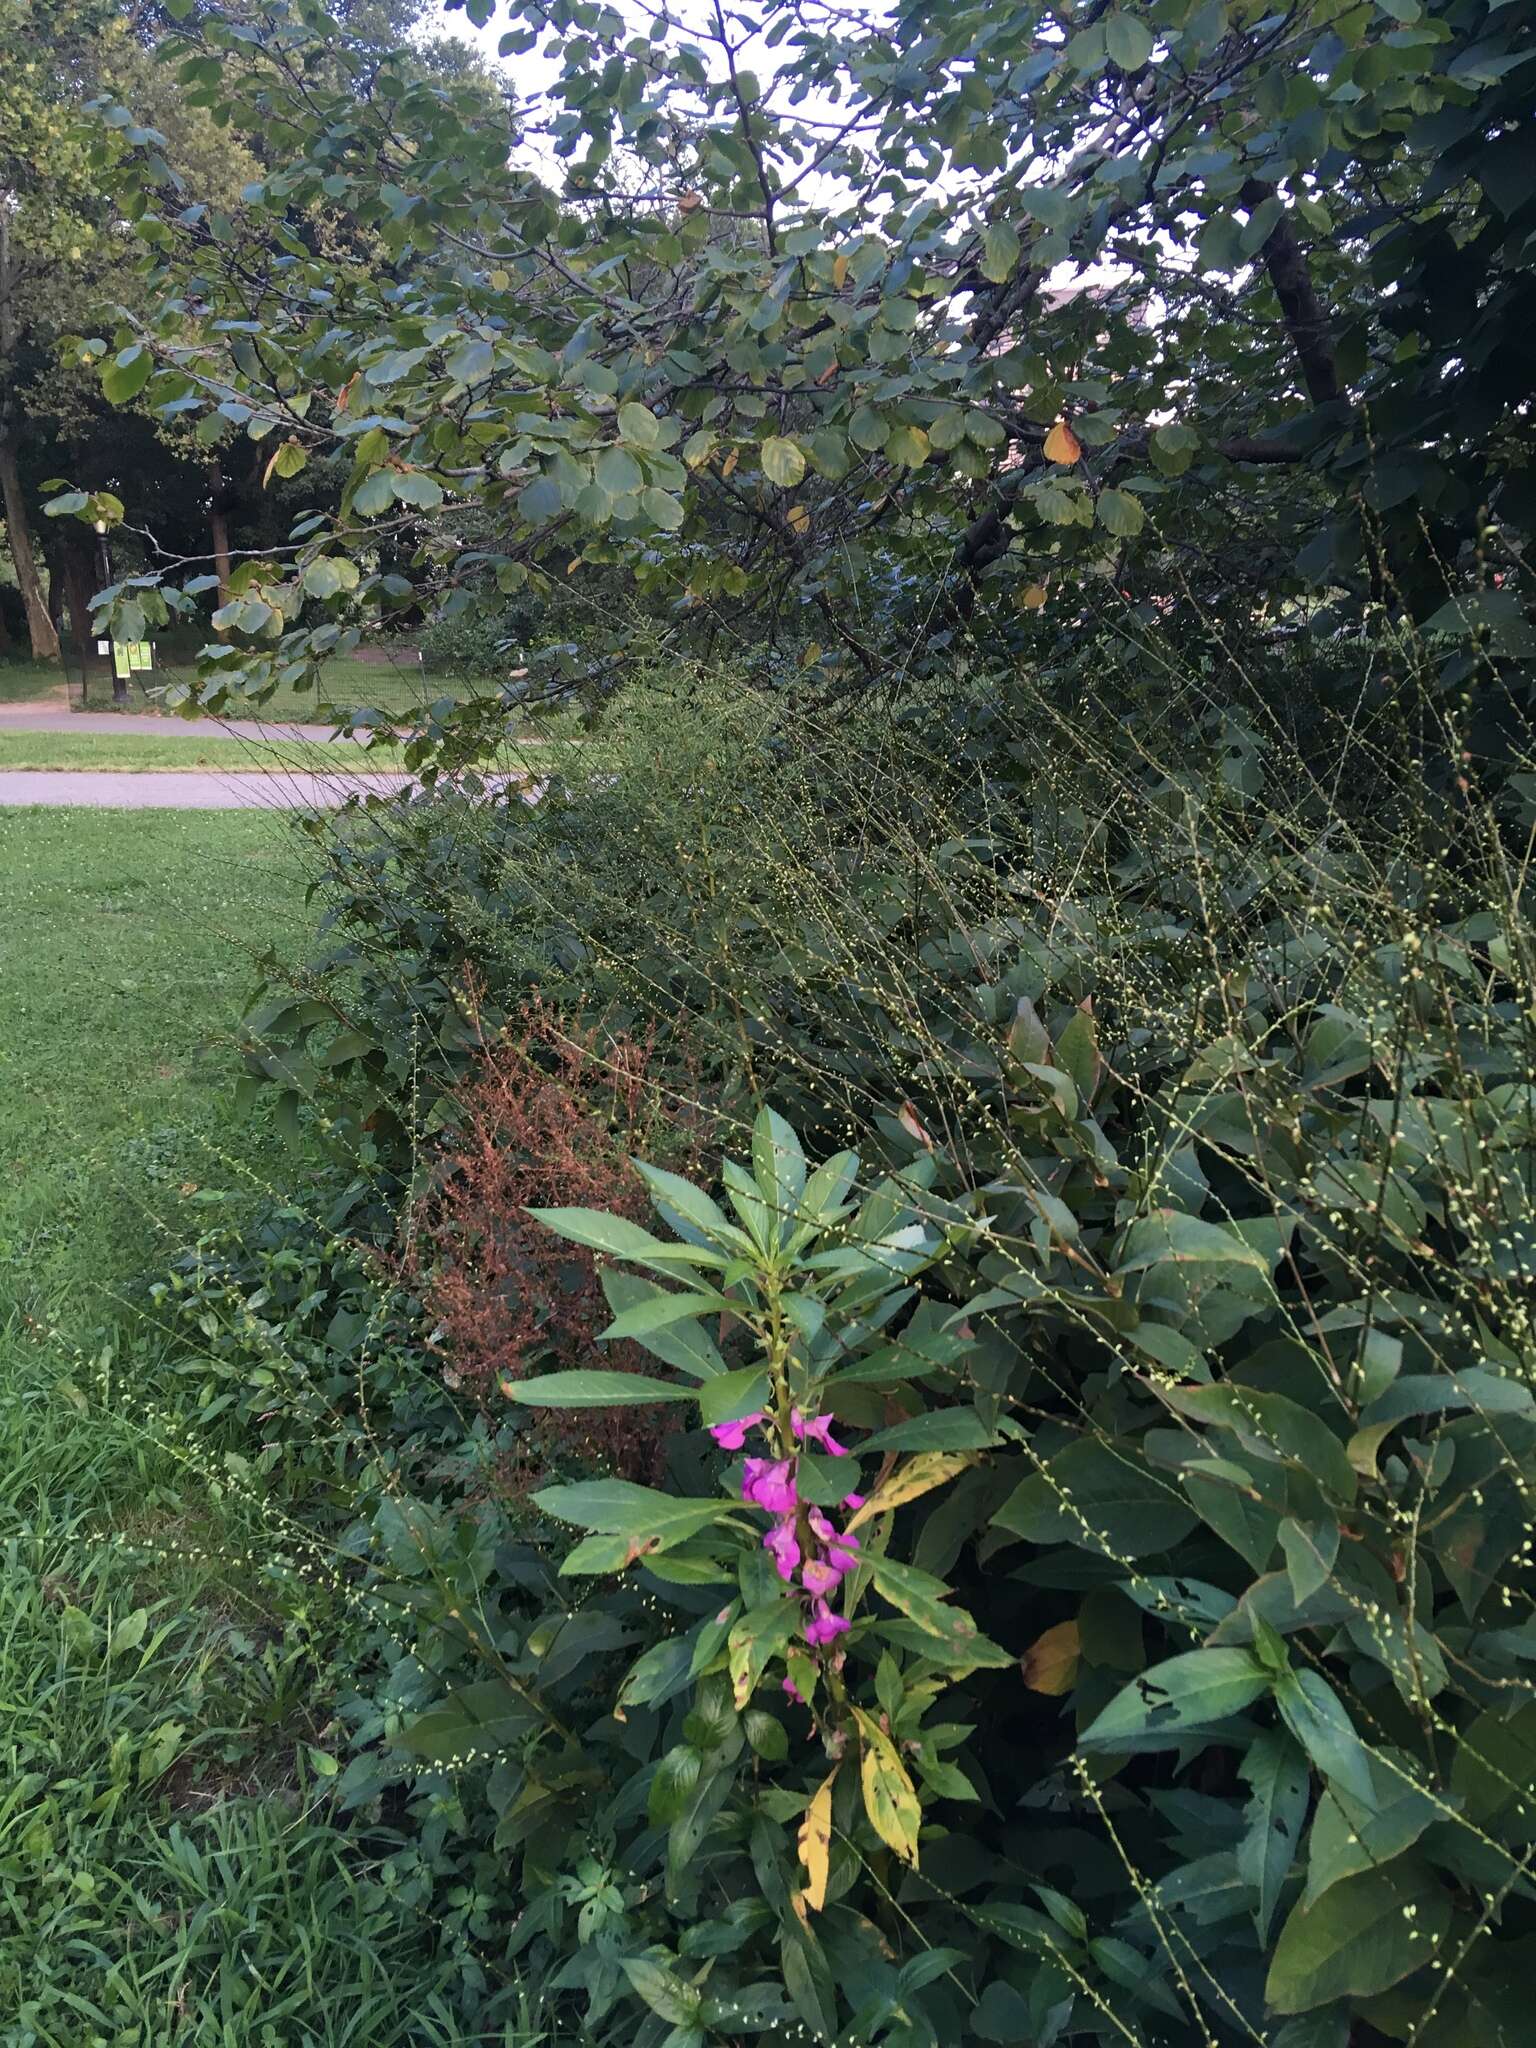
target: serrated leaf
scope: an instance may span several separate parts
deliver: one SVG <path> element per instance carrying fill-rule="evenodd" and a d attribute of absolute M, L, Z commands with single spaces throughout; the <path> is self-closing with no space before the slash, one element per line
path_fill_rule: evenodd
<path fill-rule="evenodd" d="M 1061 466 L 1072 466 L 1080 460 L 1082 452 L 1081 443 L 1064 421 L 1056 421 L 1046 436 L 1043 449 L 1046 459 Z"/>

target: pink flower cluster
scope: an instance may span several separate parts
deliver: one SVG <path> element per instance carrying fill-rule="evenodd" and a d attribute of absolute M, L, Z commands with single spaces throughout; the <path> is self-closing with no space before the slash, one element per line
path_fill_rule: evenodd
<path fill-rule="evenodd" d="M 776 1459 L 753 1456 L 745 1459 L 742 1480 L 742 1500 L 769 1513 L 774 1523 L 762 1540 L 785 1584 L 796 1584 L 810 1599 L 804 1637 L 813 1646 L 825 1646 L 850 1629 L 850 1621 L 832 1611 L 829 1602 L 846 1575 L 857 1565 L 860 1546 L 857 1537 L 839 1529 L 818 1506 L 806 1506 L 803 1522 L 797 1484 L 797 1456 Z M 805 1418 L 797 1408 L 791 1414 L 791 1428 L 798 1444 L 815 1443 L 835 1458 L 848 1455 L 848 1447 L 834 1438 L 830 1416 Z M 724 1450 L 743 1450 L 749 1432 L 765 1421 L 762 1410 L 735 1421 L 712 1426 L 711 1435 Z M 842 1505 L 855 1509 L 863 1504 L 863 1496 L 849 1492 Z M 803 1556 L 801 1537 L 810 1536 L 810 1556 Z M 791 1681 L 785 1680 L 785 1689 L 798 1698 Z"/>

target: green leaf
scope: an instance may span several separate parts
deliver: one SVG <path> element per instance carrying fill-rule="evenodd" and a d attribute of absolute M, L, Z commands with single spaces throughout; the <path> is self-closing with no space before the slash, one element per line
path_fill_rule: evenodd
<path fill-rule="evenodd" d="M 446 375 L 458 382 L 466 384 L 477 382 L 489 376 L 493 367 L 493 352 L 490 343 L 480 338 L 470 338 L 449 353 L 444 366 Z"/>
<path fill-rule="evenodd" d="M 701 1292 L 689 1289 L 672 1291 L 658 1289 L 622 1310 L 600 1334 L 603 1341 L 617 1341 L 644 1336 L 705 1314 L 729 1309 L 731 1305 L 725 1297 L 712 1292 Z"/>
<path fill-rule="evenodd" d="M 699 1396 L 701 1422 L 707 1426 L 734 1421 L 750 1414 L 761 1412 L 767 1405 L 769 1389 L 767 1375 L 763 1368 L 756 1366 L 723 1373 L 709 1380 Z"/>
<path fill-rule="evenodd" d="M 765 1107 L 754 1121 L 752 1144 L 753 1172 L 757 1187 L 781 1230 L 795 1216 L 806 1185 L 808 1168 L 798 1136 L 782 1116 Z"/>
<path fill-rule="evenodd" d="M 867 405 L 862 405 L 855 410 L 849 422 L 849 435 L 855 445 L 872 452 L 883 448 L 890 431 L 888 423 L 875 409 Z"/>
<path fill-rule="evenodd" d="M 398 502 L 424 510 L 432 510 L 441 506 L 444 500 L 443 487 L 432 477 L 418 470 L 402 471 L 390 470 L 388 474 L 393 495 Z"/>
<path fill-rule="evenodd" d="M 1289 1729 L 1324 1777 L 1369 1808 L 1374 1795 L 1369 1751 L 1359 1738 L 1346 1710 L 1321 1673 L 1306 1668 L 1292 1671 L 1275 1685 L 1276 1706 Z"/>
<path fill-rule="evenodd" d="M 1104 25 L 1106 47 L 1110 58 L 1126 72 L 1138 72 L 1148 61 L 1152 52 L 1154 40 L 1151 30 L 1138 18 L 1117 9 L 1109 14 Z"/>
<path fill-rule="evenodd" d="M 1288 1917 L 1276 1944 L 1266 1986 L 1268 2006 L 1282 2014 L 1301 2013 L 1337 2000 L 1372 1998 L 1430 1962 L 1450 1927 L 1451 1911 L 1448 1895 L 1423 1872 L 1373 1872 L 1342 1881 L 1311 1906 L 1298 1905 Z"/>
<path fill-rule="evenodd" d="M 306 565 L 301 578 L 306 593 L 320 599 L 327 599 L 341 592 L 356 589 L 360 580 L 360 573 L 356 563 L 344 556 L 322 556 Z"/>
<path fill-rule="evenodd" d="M 1251 1744 L 1238 1769 L 1253 1793 L 1244 1814 L 1248 1830 L 1238 1848 L 1238 1872 L 1257 1892 L 1256 1926 L 1260 1943 L 1266 1946 L 1282 1888 L 1296 1856 L 1310 1800 L 1310 1774 L 1304 1757 L 1293 1742 L 1279 1732 L 1267 1731 Z"/>
<path fill-rule="evenodd" d="M 806 466 L 804 454 L 794 441 L 784 437 L 770 436 L 763 442 L 760 453 L 761 467 L 771 481 L 785 488 L 791 488 L 800 483 L 805 474 Z"/>
<path fill-rule="evenodd" d="M 1279 1535 L 1292 1590 L 1299 1607 L 1327 1583 L 1338 1553 L 1341 1533 L 1336 1522 L 1303 1523 L 1288 1518 L 1281 1525 Z"/>
<path fill-rule="evenodd" d="M 686 1744 L 671 1749 L 660 1760 L 653 1775 L 647 1799 L 647 1816 L 654 1825 L 667 1826 L 682 1816 L 698 1786 L 703 1760 L 698 1749 Z"/>
<path fill-rule="evenodd" d="M 571 1207 L 531 1208 L 526 1212 L 543 1226 L 575 1242 L 608 1255 L 667 1270 L 681 1263 L 720 1263 L 702 1258 L 697 1250 L 685 1245 L 673 1245 L 657 1238 L 641 1226 L 610 1212 Z"/>
<path fill-rule="evenodd" d="M 1079 1747 L 1134 1751 L 1173 1747 L 1190 1731 L 1209 1729 L 1253 1704 L 1270 1690 L 1271 1677 L 1261 1662 L 1245 1648 L 1195 1650 L 1175 1657 L 1134 1678 L 1079 1738 Z"/>
<path fill-rule="evenodd" d="M 1341 1792 L 1326 1788 L 1319 1799 L 1308 1840 L 1307 1876 L 1302 1902 L 1309 1905 L 1340 1881 L 1391 1862 L 1412 1846 L 1438 1817 L 1438 1804 L 1415 1785 L 1405 1768 L 1394 1766 L 1380 1753 L 1369 1758 L 1375 1793 L 1369 1810 Z"/>
<path fill-rule="evenodd" d="M 1289 1466 L 1307 1474 L 1341 1502 L 1354 1502 L 1358 1481 L 1344 1445 L 1324 1421 L 1297 1402 L 1279 1394 L 1232 1383 L 1200 1387 L 1166 1387 L 1160 1390 L 1165 1400 L 1182 1416 L 1233 1433 L 1245 1448 L 1265 1460 Z"/>
<path fill-rule="evenodd" d="M 149 1611 L 144 1607 L 133 1611 L 113 1626 L 106 1653 L 109 1658 L 140 1647 L 145 1637 L 149 1619 Z"/>
<path fill-rule="evenodd" d="M 929 439 L 921 428 L 903 423 L 892 430 L 885 443 L 884 453 L 892 463 L 915 470 L 921 467 L 927 461 L 930 451 Z"/>
<path fill-rule="evenodd" d="M 755 1753 L 766 1761 L 776 1763 L 785 1761 L 789 1753 L 788 1735 L 782 1724 L 770 1714 L 760 1709 L 750 1709 L 742 1716 L 742 1727 L 749 1744 Z"/>
<path fill-rule="evenodd" d="M 683 525 L 685 516 L 684 507 L 678 498 L 658 487 L 649 487 L 640 494 L 640 508 L 652 524 L 664 531 L 676 531 Z"/>
<path fill-rule="evenodd" d="M 125 404 L 142 390 L 154 367 L 153 357 L 147 349 L 137 343 L 121 350 L 102 371 L 102 387 L 104 395 L 113 405 Z"/>
<path fill-rule="evenodd" d="M 878 1431 L 858 1445 L 859 1452 L 903 1450 L 918 1451 L 957 1451 L 986 1448 L 998 1440 L 996 1429 L 984 1422 L 974 1409 L 959 1407 L 928 1412 Z"/>
<path fill-rule="evenodd" d="M 1123 1439 L 1111 1444 L 1089 1436 L 1057 1453 L 1040 1471 L 1026 1478 L 991 1518 L 994 1525 L 1038 1545 L 1066 1542 L 1111 1559 L 1128 1559 L 1167 1549 L 1187 1535 L 1195 1523 L 1194 1513 L 1170 1482 L 1152 1471 L 1138 1452 Z"/>
<path fill-rule="evenodd" d="M 679 1175 L 639 1160 L 632 1163 L 646 1183 L 655 1206 L 669 1225 L 676 1229 L 680 1221 L 727 1251 L 750 1251 L 750 1241 L 742 1230 L 732 1223 L 710 1196 Z"/>
<path fill-rule="evenodd" d="M 617 418 L 619 430 L 624 440 L 648 449 L 656 447 L 660 440 L 659 422 L 647 406 L 636 402 L 627 402 L 619 407 Z"/>
<path fill-rule="evenodd" d="M 532 1407 L 598 1407 L 653 1404 L 662 1401 L 685 1401 L 694 1398 L 691 1390 L 639 1374 L 590 1369 L 536 1376 L 520 1381 L 507 1381 L 508 1398 Z"/>
<path fill-rule="evenodd" d="M 545 474 L 534 479 L 518 494 L 517 508 L 520 518 L 530 525 L 537 525 L 556 517 L 564 508 L 564 494 L 554 474 Z"/>
<path fill-rule="evenodd" d="M 546 1487 L 531 1496 L 538 1509 L 554 1518 L 591 1531 L 628 1535 L 675 1528 L 688 1534 L 708 1520 L 730 1511 L 730 1502 L 686 1500 L 634 1482 L 614 1477 Z"/>
<path fill-rule="evenodd" d="M 644 477 L 639 464 L 626 449 L 617 446 L 606 449 L 598 459 L 595 471 L 596 481 L 610 497 L 616 498 L 638 492 L 644 487 Z"/>
<path fill-rule="evenodd" d="M 782 1654 L 800 1630 L 801 1612 L 798 1603 L 785 1595 L 752 1608 L 732 1626 L 727 1639 L 727 1660 L 732 1683 L 734 1705 L 738 1712 L 744 1709 L 773 1657 Z"/>
<path fill-rule="evenodd" d="M 709 1379 L 725 1371 L 724 1361 L 715 1342 L 702 1323 L 685 1322 L 665 1328 L 649 1330 L 633 1339 L 647 1352 L 696 1380 Z M 600 1278 L 605 1298 L 617 1314 L 664 1291 L 656 1283 L 617 1267 L 604 1265 Z"/>
<path fill-rule="evenodd" d="M 662 2019 L 675 2026 L 688 2026 L 694 2021 L 702 2002 L 702 1994 L 655 1959 L 645 1957 L 623 1958 L 622 1967 L 632 1987 L 648 2007 Z"/>
<path fill-rule="evenodd" d="M 1451 1790 L 1463 1804 L 1468 1819 L 1483 1827 L 1497 1820 L 1502 1837 L 1526 1842 L 1536 1838 L 1536 1731 L 1536 1703 L 1526 1703 L 1510 1716 L 1493 1709 L 1478 1715 L 1461 1734 L 1451 1766 Z"/>
<path fill-rule="evenodd" d="M 1021 242 L 1016 230 L 1008 221 L 995 221 L 987 227 L 983 236 L 982 255 L 982 270 L 987 279 L 997 285 L 1007 281 L 1017 267 L 1021 253 Z"/>
<path fill-rule="evenodd" d="M 538 1711 L 500 1679 L 488 1679 L 452 1692 L 441 1704 L 411 1720 L 393 1739 L 398 1746 L 431 1763 L 445 1764 L 504 1753 L 534 1727 L 543 1725 Z"/>
<path fill-rule="evenodd" d="M 392 471 L 381 468 L 364 477 L 352 494 L 351 509 L 361 516 L 372 517 L 386 512 L 395 501 Z"/>

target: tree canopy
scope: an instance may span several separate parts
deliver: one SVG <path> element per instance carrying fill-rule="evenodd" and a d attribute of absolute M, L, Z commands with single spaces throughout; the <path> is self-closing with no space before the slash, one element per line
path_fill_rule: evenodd
<path fill-rule="evenodd" d="M 157 305 L 84 342 L 111 399 L 191 422 L 200 444 L 263 443 L 268 475 L 295 476 L 321 454 L 345 458 L 346 491 L 225 600 L 202 688 L 216 696 L 301 677 L 373 613 L 431 596 L 451 610 L 581 565 L 622 561 L 682 634 L 780 650 L 831 679 L 879 673 L 961 633 L 1007 647 L 1108 596 L 1170 618 L 1265 614 L 1319 598 L 1492 638 L 1496 658 L 1525 651 L 1518 599 L 1491 587 L 1536 523 L 1532 478 L 1532 22 L 1526 10 L 1465 0 L 1293 5 L 921 0 L 904 8 L 695 4 L 676 12 L 563 0 L 512 0 L 499 48 L 514 67 L 541 60 L 548 86 L 522 96 L 353 38 L 313 0 L 277 0 L 258 17 L 167 0 L 183 32 L 160 47 L 188 100 L 259 155 L 263 169 L 232 207 L 177 183 L 158 141 L 109 104 Z M 186 608 L 210 585 L 123 592 L 134 611 Z M 484 545 L 460 545 L 460 512 L 483 512 Z"/>

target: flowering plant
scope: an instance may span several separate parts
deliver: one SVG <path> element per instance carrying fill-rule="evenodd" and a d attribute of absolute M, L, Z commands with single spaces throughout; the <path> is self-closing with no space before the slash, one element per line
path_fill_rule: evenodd
<path fill-rule="evenodd" d="M 605 1336 L 636 1341 L 673 1370 L 670 1378 L 593 1371 L 553 1373 L 509 1386 L 513 1399 L 539 1408 L 695 1402 L 709 1439 L 733 1461 L 692 1499 L 612 1478 L 548 1487 L 533 1497 L 544 1511 L 585 1531 L 561 1566 L 567 1576 L 642 1568 L 686 1601 L 699 1586 L 723 1586 L 722 1604 L 691 1633 L 687 1675 L 701 1686 L 726 1675 L 734 1708 L 773 1749 L 788 1737 L 767 1732 L 757 1694 L 773 1684 L 790 1709 L 806 1709 L 833 1768 L 799 1832 L 807 1911 L 823 1904 L 828 1880 L 832 1782 L 844 1757 L 856 1750 L 865 1814 L 877 1837 L 909 1863 L 917 1862 L 923 1784 L 950 1797 L 974 1796 L 963 1774 L 939 1755 L 968 1730 L 922 1731 L 921 1716 L 950 1682 L 1010 1660 L 953 1601 L 943 1579 L 889 1556 L 892 1511 L 956 1477 L 1002 1434 L 979 1406 L 933 1410 L 917 1390 L 922 1379 L 954 1380 L 973 1342 L 947 1304 L 921 1299 L 916 1280 L 970 1235 L 966 1210 L 932 1195 L 923 1163 L 856 1196 L 860 1160 L 844 1151 L 810 1172 L 795 1131 L 767 1109 L 754 1124 L 751 1169 L 727 1160 L 721 1178 L 731 1213 L 678 1174 L 637 1162 L 670 1240 L 611 1213 L 569 1208 L 530 1211 L 546 1227 L 610 1258 L 602 1279 L 614 1316 Z M 641 1700 L 671 1657 L 665 1642 L 632 1672 L 625 1693 Z"/>

